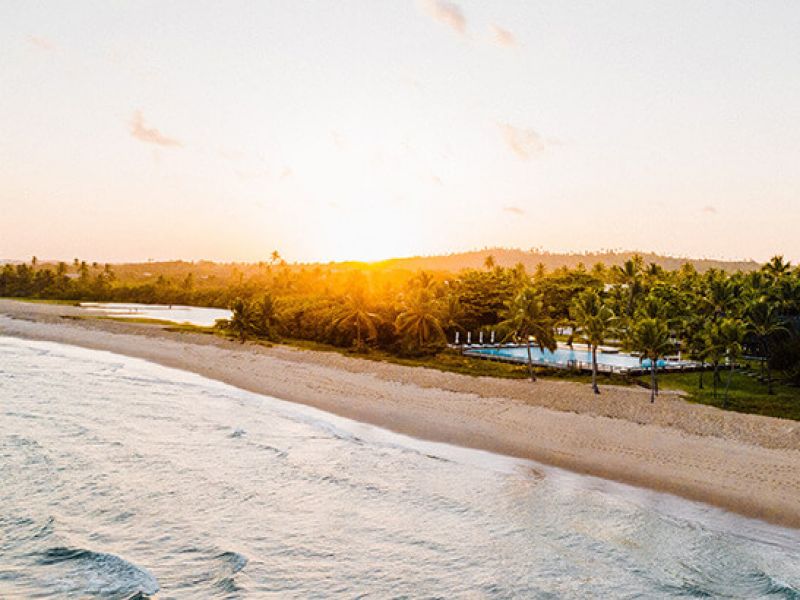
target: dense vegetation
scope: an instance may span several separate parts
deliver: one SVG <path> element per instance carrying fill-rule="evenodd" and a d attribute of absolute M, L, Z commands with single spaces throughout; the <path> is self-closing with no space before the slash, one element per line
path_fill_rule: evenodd
<path fill-rule="evenodd" d="M 0 274 L 0 296 L 51 299 L 113 301 L 231 307 L 232 319 L 219 325 L 238 338 L 287 339 L 324 343 L 361 352 L 379 351 L 397 357 L 422 357 L 440 354 L 459 332 L 462 342 L 469 331 L 474 341 L 482 331 L 487 342 L 492 331 L 499 339 L 554 349 L 558 330 L 569 334 L 562 341 L 587 343 L 595 356 L 599 346 L 613 342 L 638 353 L 651 364 L 679 352 L 709 365 L 712 373 L 694 375 L 697 387 L 726 403 L 740 378 L 735 369 L 745 361 L 758 360 L 757 383 L 772 395 L 777 379 L 782 386 L 800 384 L 800 272 L 778 256 L 757 270 L 728 273 L 712 268 L 701 274 L 689 262 L 670 272 L 636 255 L 621 265 L 547 269 L 542 264 L 529 273 L 521 263 L 512 268 L 498 266 L 490 255 L 482 268 L 465 269 L 458 273 L 399 270 L 391 267 L 289 266 L 275 253 L 269 262 L 220 269 L 212 263 L 202 265 L 203 276 L 195 276 L 192 263 L 182 263 L 169 274 L 153 273 L 119 276 L 114 267 L 80 262 L 40 265 L 34 258 L 29 264 L 5 265 Z M 655 396 L 658 385 L 654 368 L 650 385 Z M 599 392 L 596 371 L 591 379 L 595 391 Z"/>

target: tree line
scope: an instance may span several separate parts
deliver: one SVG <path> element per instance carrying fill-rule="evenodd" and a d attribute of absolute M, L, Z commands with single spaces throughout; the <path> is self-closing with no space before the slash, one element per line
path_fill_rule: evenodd
<path fill-rule="evenodd" d="M 233 316 L 218 326 L 243 340 L 248 338 L 309 340 L 365 352 L 375 348 L 397 356 L 427 356 L 441 352 L 457 335 L 497 332 L 499 341 L 514 341 L 529 348 L 555 349 L 559 331 L 566 332 L 565 343 L 584 342 L 592 353 L 592 387 L 599 394 L 596 353 L 603 344 L 613 343 L 638 353 L 651 370 L 653 397 L 657 392 L 657 366 L 664 357 L 680 354 L 710 365 L 712 390 L 724 385 L 726 397 L 734 367 L 744 356 L 761 358 L 763 386 L 772 394 L 775 370 L 788 382 L 800 383 L 800 271 L 778 256 L 756 271 L 728 273 L 712 269 L 700 274 L 689 262 L 670 272 L 635 256 L 620 266 L 566 267 L 548 272 L 542 265 L 529 274 L 521 263 L 514 268 L 499 267 L 489 255 L 483 269 L 467 269 L 458 273 L 325 267 L 293 268 L 274 256 L 246 274 L 235 271 L 224 281 L 196 281 L 190 271 L 180 278 L 157 277 L 153 282 L 119 281 L 112 266 L 75 260 L 71 264 L 41 265 L 34 259 L 29 264 L 5 265 L 0 274 L 0 296 L 230 307 Z M 702 369 L 698 374 L 698 387 L 706 386 Z M 529 375 L 535 380 L 535 371 L 529 359 Z"/>

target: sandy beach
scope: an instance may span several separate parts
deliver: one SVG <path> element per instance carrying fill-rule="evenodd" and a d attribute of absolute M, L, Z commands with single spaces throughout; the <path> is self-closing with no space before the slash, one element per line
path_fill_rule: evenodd
<path fill-rule="evenodd" d="M 53 341 L 122 354 L 197 373 L 252 391 L 308 405 L 405 434 L 530 459 L 580 472 L 667 492 L 779 524 L 800 527 L 800 423 L 773 418 L 739 414 L 686 402 L 677 393 L 662 394 L 654 406 L 649 403 L 649 392 L 640 388 L 604 386 L 602 396 L 594 397 L 589 386 L 570 382 L 507 380 L 474 377 L 353 358 L 336 353 L 235 343 L 214 336 L 166 331 L 159 326 L 100 320 L 79 320 L 64 318 L 86 313 L 74 307 L 0 300 L 0 335 Z"/>

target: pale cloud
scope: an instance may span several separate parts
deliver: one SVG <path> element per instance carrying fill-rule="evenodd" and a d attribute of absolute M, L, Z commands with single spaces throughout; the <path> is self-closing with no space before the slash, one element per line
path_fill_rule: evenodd
<path fill-rule="evenodd" d="M 232 161 L 238 161 L 244 158 L 244 153 L 239 150 L 232 150 L 220 149 L 219 152 L 219 156 L 225 160 Z"/>
<path fill-rule="evenodd" d="M 443 182 L 441 178 L 437 175 L 433 173 L 432 173 L 427 176 L 427 181 L 428 181 L 432 184 L 438 186 L 443 186 Z"/>
<path fill-rule="evenodd" d="M 250 170 L 244 169 L 236 169 L 235 173 L 238 178 L 243 181 L 264 178 L 269 176 L 269 170 L 266 168 L 255 168 Z"/>
<path fill-rule="evenodd" d="M 507 206 L 502 209 L 506 212 L 513 214 L 517 216 L 521 216 L 525 214 L 525 212 L 522 208 L 515 206 Z"/>
<path fill-rule="evenodd" d="M 331 139 L 334 145 L 340 150 L 344 150 L 346 146 L 345 137 L 339 132 L 335 130 L 331 132 Z"/>
<path fill-rule="evenodd" d="M 28 43 L 33 46 L 40 50 L 47 51 L 51 51 L 55 49 L 55 46 L 52 41 L 47 38 L 41 36 L 29 35 L 27 39 Z"/>
<path fill-rule="evenodd" d="M 715 206 L 711 205 L 707 205 L 702 208 L 703 212 L 707 214 L 716 214 L 717 210 Z"/>
<path fill-rule="evenodd" d="M 146 126 L 141 111 L 136 110 L 133 115 L 130 122 L 130 134 L 135 138 L 142 142 L 154 144 L 167 147 L 180 147 L 184 145 L 181 142 L 175 139 L 168 137 L 161 133 L 158 129 Z"/>
<path fill-rule="evenodd" d="M 460 7 L 457 5 L 447 0 L 419 0 L 419 3 L 423 10 L 433 18 L 445 24 L 450 27 L 456 32 L 462 35 L 466 33 L 466 19 Z"/>
<path fill-rule="evenodd" d="M 517 41 L 514 35 L 509 31 L 493 23 L 490 28 L 494 42 L 498 45 L 509 48 L 517 46 Z"/>
<path fill-rule="evenodd" d="M 519 128 L 507 123 L 497 123 L 498 126 L 508 147 L 519 157 L 526 160 L 539 155 L 545 150 L 547 144 L 544 138 L 534 130 Z"/>
<path fill-rule="evenodd" d="M 279 177 L 280 180 L 282 181 L 292 177 L 293 173 L 293 171 L 290 167 L 285 167 L 282 171 Z"/>

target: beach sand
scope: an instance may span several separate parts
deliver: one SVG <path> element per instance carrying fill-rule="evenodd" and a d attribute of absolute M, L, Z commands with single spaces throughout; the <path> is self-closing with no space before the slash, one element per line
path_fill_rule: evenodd
<path fill-rule="evenodd" d="M 469 376 L 354 358 L 335 353 L 237 343 L 207 334 L 168 332 L 159 326 L 100 320 L 76 320 L 63 317 L 87 314 L 75 307 L 0 300 L 0 335 L 59 342 L 118 353 L 197 373 L 244 389 L 300 403 L 416 437 L 526 458 L 584 473 L 671 493 L 783 525 L 800 527 L 800 422 L 734 413 L 687 402 L 675 393 L 664 393 L 651 405 L 648 391 L 637 387 L 603 386 L 601 396 L 595 396 L 588 385 L 559 381 L 508 380 Z"/>

